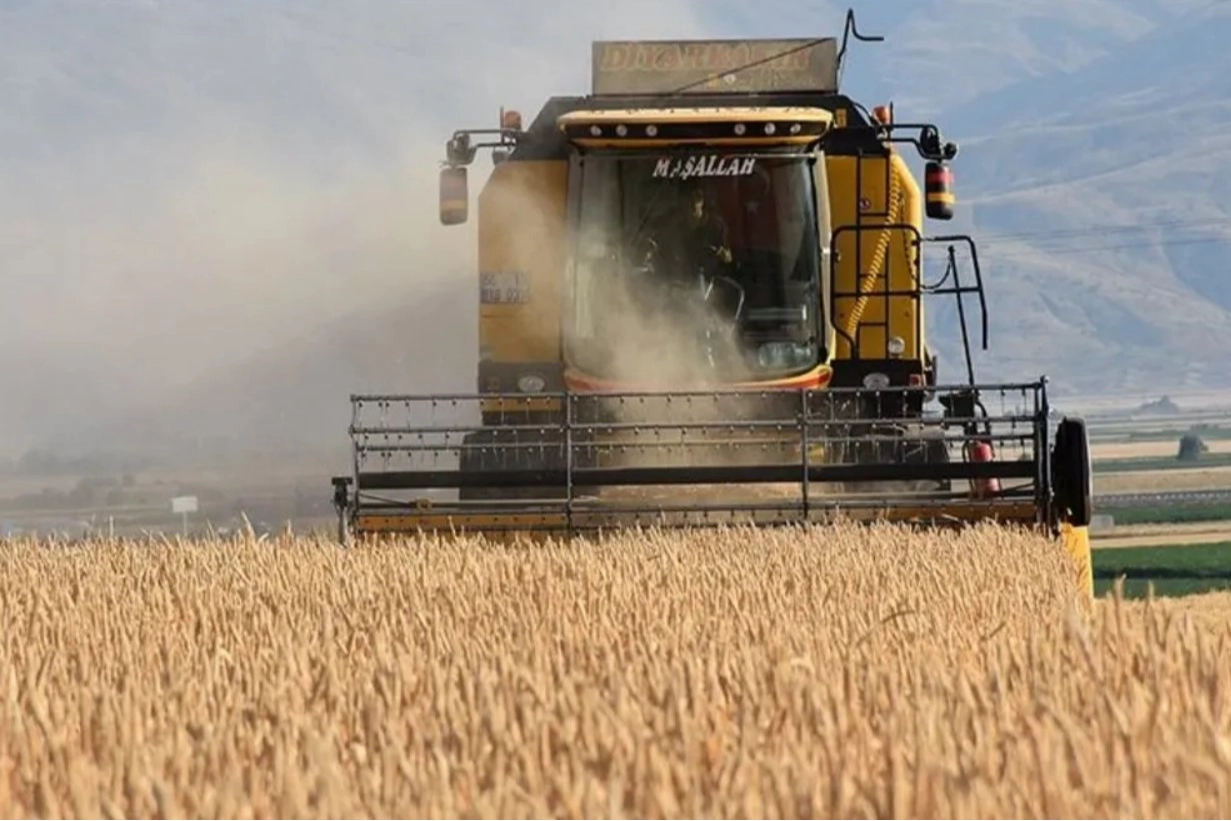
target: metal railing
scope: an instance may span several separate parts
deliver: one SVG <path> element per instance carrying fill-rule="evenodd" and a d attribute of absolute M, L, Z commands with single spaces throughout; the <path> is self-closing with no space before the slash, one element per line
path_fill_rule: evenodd
<path fill-rule="evenodd" d="M 903 507 L 937 512 L 965 504 L 1026 508 L 1045 518 L 1051 495 L 1045 382 L 971 386 L 744 391 L 731 390 L 654 393 L 465 394 L 424 396 L 360 395 L 352 397 L 352 475 L 335 479 L 336 502 L 351 519 L 368 514 L 405 517 L 410 530 L 425 511 L 438 515 L 560 514 L 565 528 L 657 522 L 668 513 L 710 519 L 720 512 L 733 522 L 752 512 L 774 523 L 810 521 L 826 511 Z M 881 403 L 900 391 L 925 391 L 931 399 L 955 398 L 943 413 L 894 418 L 881 412 Z M 559 410 L 544 421 L 543 400 L 557 400 Z"/>

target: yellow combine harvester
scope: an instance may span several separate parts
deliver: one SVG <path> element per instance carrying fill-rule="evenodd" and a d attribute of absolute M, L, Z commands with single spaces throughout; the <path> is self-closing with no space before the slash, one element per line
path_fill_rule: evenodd
<path fill-rule="evenodd" d="M 500 128 L 457 131 L 448 142 L 440 192 L 442 223 L 456 226 L 469 218 L 468 169 L 480 148 L 492 148 L 494 167 L 478 199 L 479 390 L 459 396 L 352 396 L 354 472 L 334 480 L 341 535 L 424 531 L 573 532 L 644 525 L 687 526 L 754 521 L 766 525 L 827 521 L 835 516 L 942 524 L 991 518 L 1046 528 L 1087 565 L 1092 490 L 1089 445 L 1082 420 L 1062 419 L 1053 433 L 1045 383 L 975 385 L 965 298 L 978 305 L 983 347 L 988 344 L 983 282 L 974 242 L 967 235 L 925 236 L 923 219 L 949 220 L 955 211 L 949 164 L 958 151 L 932 124 L 896 123 L 892 107 L 865 108 L 839 91 L 838 77 L 849 36 L 864 40 L 849 12 L 844 37 L 805 40 L 595 42 L 591 95 L 551 98 L 527 128 L 516 112 L 501 112 Z M 965 358 L 965 382 L 942 383 L 924 332 L 924 296 L 952 301 Z M 922 191 L 900 147 L 912 144 L 924 162 Z M 937 250 L 939 275 L 923 277 L 927 250 Z"/>

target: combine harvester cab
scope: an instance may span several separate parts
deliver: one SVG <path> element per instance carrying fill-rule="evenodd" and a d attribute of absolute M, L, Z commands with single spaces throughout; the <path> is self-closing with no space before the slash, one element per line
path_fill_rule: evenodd
<path fill-rule="evenodd" d="M 501 112 L 500 128 L 457 131 L 448 142 L 440 190 L 442 223 L 456 226 L 469 220 L 468 170 L 480 148 L 493 149 L 493 169 L 478 198 L 478 391 L 465 395 L 353 395 L 353 471 L 334 479 L 340 538 L 396 533 L 566 534 L 642 526 L 789 525 L 847 519 L 906 521 L 935 526 L 991 519 L 1036 527 L 1057 537 L 1077 559 L 1089 590 L 1090 452 L 1083 421 L 1065 418 L 1054 428 L 1045 379 L 1021 384 L 976 384 L 967 311 L 978 309 L 982 347 L 987 348 L 987 314 L 977 248 L 968 235 L 925 236 L 923 219 L 948 220 L 955 214 L 949 165 L 958 151 L 932 124 L 897 123 L 891 106 L 868 111 L 837 88 L 848 38 L 862 39 L 849 12 L 841 47 L 835 38 L 798 40 L 595 42 L 592 94 L 551 98 L 527 129 L 516 112 Z M 954 301 L 966 381 L 943 383 L 924 333 L 924 297 Z M 922 190 L 898 148 L 911 144 L 925 163 Z M 925 251 L 939 250 L 940 275 L 924 277 Z"/>

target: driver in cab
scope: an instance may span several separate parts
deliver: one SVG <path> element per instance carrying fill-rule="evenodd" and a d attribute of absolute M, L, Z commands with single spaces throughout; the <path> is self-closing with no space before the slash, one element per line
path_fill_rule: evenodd
<path fill-rule="evenodd" d="M 727 227 L 721 216 L 706 209 L 705 190 L 700 186 L 693 186 L 683 200 L 683 208 L 667 221 L 659 235 L 668 277 L 676 281 L 695 282 L 696 275 L 701 272 L 710 278 L 721 272 L 718 263 L 730 264 L 732 260 Z"/>

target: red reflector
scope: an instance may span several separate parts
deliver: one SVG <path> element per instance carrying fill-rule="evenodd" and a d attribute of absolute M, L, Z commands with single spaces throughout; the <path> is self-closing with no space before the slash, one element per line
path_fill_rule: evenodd
<path fill-rule="evenodd" d="M 909 374 L 909 384 L 913 386 L 920 386 L 924 384 L 924 380 L 922 374 Z"/>

